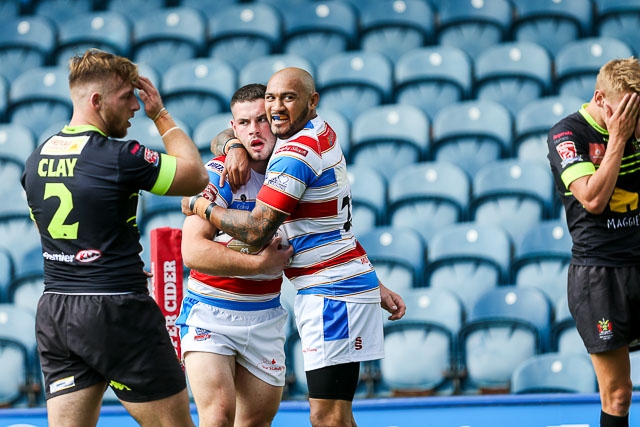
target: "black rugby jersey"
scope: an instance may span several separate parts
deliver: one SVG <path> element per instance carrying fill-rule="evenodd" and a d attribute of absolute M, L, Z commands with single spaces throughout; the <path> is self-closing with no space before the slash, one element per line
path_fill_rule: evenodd
<path fill-rule="evenodd" d="M 138 194 L 141 189 L 158 194 L 166 193 L 175 175 L 176 158 L 148 149 L 134 140 L 126 141 L 110 139 L 93 126 L 67 127 L 40 145 L 27 159 L 22 179 L 32 216 L 40 231 L 44 261 L 45 291 L 69 293 L 107 293 L 147 291 L 147 280 L 139 253 L 142 249 L 136 222 Z"/>
<path fill-rule="evenodd" d="M 607 131 L 598 125 L 584 108 L 566 117 L 552 127 L 548 135 L 549 159 L 555 182 L 565 208 L 568 226 L 573 239 L 572 263 L 584 265 L 622 266 L 640 263 L 640 214 L 639 203 L 640 183 L 640 145 L 633 137 L 627 142 L 622 159 L 620 171 L 613 194 L 603 213 L 599 215 L 590 214 L 569 191 L 568 187 L 570 183 L 581 177 L 593 174 L 602 161 L 607 145 L 609 135 Z"/>

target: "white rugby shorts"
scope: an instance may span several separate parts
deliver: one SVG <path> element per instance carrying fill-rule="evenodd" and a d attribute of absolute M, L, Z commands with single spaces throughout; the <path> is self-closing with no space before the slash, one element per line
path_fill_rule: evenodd
<path fill-rule="evenodd" d="M 380 303 L 358 303 L 332 299 L 321 296 L 297 294 L 295 298 L 295 316 L 303 353 L 305 371 L 346 363 L 380 359 L 384 357 L 384 344 L 383 327 Z"/>
<path fill-rule="evenodd" d="M 281 306 L 264 310 L 250 311 L 227 310 L 200 302 L 196 302 L 189 308 L 185 322 L 188 327 L 188 332 L 181 337 L 181 348 L 183 356 L 190 351 L 208 352 L 228 356 L 235 356 L 236 362 L 247 369 L 252 375 L 273 386 L 284 386 L 286 373 L 284 344 L 285 340 L 285 325 L 288 315 L 285 309 Z"/>

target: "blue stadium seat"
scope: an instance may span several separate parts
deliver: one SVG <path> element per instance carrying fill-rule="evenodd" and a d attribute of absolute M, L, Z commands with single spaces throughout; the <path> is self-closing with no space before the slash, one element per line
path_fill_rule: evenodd
<path fill-rule="evenodd" d="M 417 106 L 427 113 L 430 119 L 434 118 L 439 110 L 445 106 L 465 99 L 470 96 L 472 85 L 472 63 L 468 56 L 461 50 L 455 47 L 447 46 L 430 46 L 411 50 L 404 54 L 395 62 L 394 71 L 394 97 L 396 102 L 409 104 Z"/>
<path fill-rule="evenodd" d="M 634 52 L 637 57 L 640 49 L 640 36 L 636 30 L 640 22 L 640 4 L 632 0 L 595 0 L 596 8 L 596 34 L 601 37 L 612 37 L 620 40 L 626 43 Z"/>
<path fill-rule="evenodd" d="M 207 161 L 213 157 L 211 150 L 211 140 L 220 132 L 231 127 L 231 121 L 233 117 L 230 112 L 223 112 L 214 114 L 201 121 L 193 130 L 193 140 L 200 152 L 203 160 Z"/>
<path fill-rule="evenodd" d="M 394 63 L 399 59 L 402 54 L 416 48 L 433 43 L 435 30 L 435 15 L 429 4 L 422 0 L 404 0 L 392 2 L 368 2 L 359 9 L 359 31 L 360 49 L 370 51 L 376 51 L 383 54 Z"/>
<path fill-rule="evenodd" d="M 179 0 L 179 5 L 197 9 L 206 15 L 214 13 L 218 10 L 231 4 L 241 3 L 244 0 Z"/>
<path fill-rule="evenodd" d="M 438 9 L 439 17 L 436 33 L 438 44 L 458 47 L 467 53 L 474 61 L 482 51 L 491 46 L 499 43 L 508 39 L 510 29 L 513 19 L 513 9 L 511 3 L 507 0 L 480 1 L 468 0 L 450 0 L 442 3 Z"/>
<path fill-rule="evenodd" d="M 551 350 L 564 354 L 573 353 L 588 354 L 583 342 L 576 328 L 575 322 L 569 310 L 567 300 L 566 295 L 554 302 L 555 312 L 555 317 L 552 325 L 551 346 Z"/>
<path fill-rule="evenodd" d="M 0 342 L 8 347 L 19 350 L 21 356 L 20 359 L 23 363 L 19 368 L 15 361 L 17 354 L 11 355 L 12 364 L 14 368 L 18 369 L 23 390 L 27 391 L 39 373 L 37 373 L 38 367 L 36 344 L 35 323 L 35 314 L 23 308 L 18 307 L 10 303 L 0 303 Z M 4 360 L 8 362 L 9 358 L 8 352 L 3 349 L 0 354 Z M 17 380 L 17 374 L 13 373 L 6 380 L 15 383 Z M 3 384 L 5 378 L 3 375 Z"/>
<path fill-rule="evenodd" d="M 553 178 L 549 167 L 539 163 L 524 163 L 515 158 L 497 160 L 486 164 L 472 177 L 472 194 L 469 206 L 470 217 L 480 224 L 500 226 L 507 230 L 516 244 L 520 241 L 524 233 L 536 224 L 548 217 L 552 209 L 555 191 L 553 185 Z"/>
<path fill-rule="evenodd" d="M 492 161 L 507 157 L 511 151 L 513 135 L 513 119 L 508 109 L 495 101 L 470 100 L 451 104 L 441 109 L 435 117 L 432 123 L 432 155 L 434 159 L 448 161 L 462 167 L 471 177 L 483 166 Z"/>
<path fill-rule="evenodd" d="M 131 125 L 128 129 L 128 133 L 123 139 L 127 140 L 131 139 L 136 140 L 147 147 L 160 152 L 166 153 L 166 149 L 163 141 L 153 121 L 146 116 L 143 111 L 138 111 L 132 120 L 130 120 Z M 173 116 L 176 125 L 182 129 L 187 135 L 191 135 L 191 130 L 189 126 L 177 117 Z"/>
<path fill-rule="evenodd" d="M 128 57 L 130 53 L 132 34 L 132 24 L 125 16 L 120 13 L 112 11 L 100 11 L 77 15 L 70 15 L 65 24 L 60 26 L 57 47 L 55 53 L 58 64 L 66 66 L 70 57 L 82 53 L 90 48 L 96 48 L 116 54 Z"/>
<path fill-rule="evenodd" d="M 11 342 L 4 341 L 0 335 L 0 376 L 3 380 L 0 383 L 0 405 L 7 407 L 23 405 L 26 403 L 26 396 L 24 390 L 28 387 L 29 379 L 28 370 L 26 366 L 28 362 L 21 347 Z"/>
<path fill-rule="evenodd" d="M 633 55 L 633 50 L 621 40 L 607 37 L 591 37 L 577 40 L 566 45 L 559 51 L 555 58 L 556 79 L 555 84 L 557 93 L 561 95 L 572 95 L 580 98 L 587 102 L 592 98 L 595 86 L 596 76 L 601 66 L 612 59 L 621 58 L 627 58 Z"/>
<path fill-rule="evenodd" d="M 406 104 L 387 104 L 370 108 L 358 114 L 352 122 L 351 131 L 351 147 L 349 151 L 349 158 L 352 163 L 368 165 L 377 169 L 388 181 L 398 171 L 425 158 L 429 152 L 430 144 L 430 124 L 427 115 L 417 107 Z"/>
<path fill-rule="evenodd" d="M 166 8 L 166 0 L 101 0 L 106 2 L 105 9 L 109 11 L 113 11 L 118 12 L 124 15 L 132 22 L 136 21 L 141 17 L 149 14 L 153 14 Z"/>
<path fill-rule="evenodd" d="M 369 259 L 376 269 L 379 278 L 382 283 L 387 283 L 397 291 L 420 286 L 423 280 L 423 276 L 426 260 L 426 246 L 420 235 L 413 229 L 406 227 L 398 227 L 382 226 L 369 230 L 357 238 L 367 253 Z"/>
<path fill-rule="evenodd" d="M 206 32 L 207 23 L 205 17 L 197 10 L 186 7 L 163 8 L 157 11 L 147 11 L 133 20 L 133 34 L 132 55 L 135 62 L 146 63 L 152 66 L 161 72 L 180 62 L 201 56 L 205 50 Z"/>
<path fill-rule="evenodd" d="M 181 196 L 161 196 L 146 192 L 142 192 L 139 202 L 141 206 L 141 218 L 138 219 L 138 226 L 142 233 L 148 234 L 152 228 L 155 228 L 161 226 L 166 226 L 157 223 L 152 227 L 151 225 L 147 226 L 150 220 L 157 216 L 161 216 L 166 214 L 181 213 Z M 181 228 L 182 221 L 180 221 L 180 226 L 177 228 Z M 184 220 L 184 214 L 181 219 Z"/>
<path fill-rule="evenodd" d="M 6 78 L 0 74 L 0 122 L 6 122 L 6 112 L 8 105 L 9 87 L 10 85 Z"/>
<path fill-rule="evenodd" d="M 524 361 L 516 367 L 511 377 L 511 393 L 516 394 L 547 393 L 594 393 L 598 392 L 595 371 L 588 355 L 579 354 L 545 353 L 536 355 Z"/>
<path fill-rule="evenodd" d="M 271 76 L 276 72 L 284 68 L 291 67 L 301 68 L 307 71 L 313 76 L 315 75 L 315 69 L 310 61 L 304 57 L 296 54 L 272 54 L 266 56 L 258 57 L 249 61 L 239 72 L 238 81 L 240 87 L 250 83 L 260 83 L 267 84 Z"/>
<path fill-rule="evenodd" d="M 443 288 L 454 292 L 460 298 L 464 305 L 467 313 L 471 311 L 478 298 L 486 292 L 506 281 L 511 263 L 512 249 L 512 243 L 508 234 L 505 230 L 497 226 L 483 225 L 472 223 L 458 223 L 447 226 L 436 232 L 428 243 L 428 259 L 425 284 L 433 288 Z"/>
<path fill-rule="evenodd" d="M 402 294 L 407 306 L 407 312 L 403 319 L 394 322 L 386 321 L 385 328 L 385 358 L 380 361 L 381 389 L 387 394 L 398 396 L 402 395 L 435 394 L 452 394 L 455 390 L 454 378 L 457 360 L 457 347 L 456 338 L 464 319 L 464 309 L 462 304 L 454 293 L 442 289 L 422 288 L 403 290 Z"/>
<path fill-rule="evenodd" d="M 566 221 L 555 219 L 537 223 L 523 233 L 522 238 L 516 245 L 512 266 L 514 277 L 518 270 L 526 265 L 534 263 L 539 263 L 547 261 L 558 261 L 564 264 L 568 263 L 571 258 L 572 240 L 567 227 Z"/>
<path fill-rule="evenodd" d="M 389 182 L 387 215 L 392 226 L 408 226 L 416 229 L 422 236 L 425 241 L 429 242 L 435 233 L 443 227 L 466 219 L 471 187 L 470 181 L 466 173 L 460 168 L 447 162 L 421 162 L 413 165 L 409 165 L 402 169 L 392 176 Z"/>
<path fill-rule="evenodd" d="M 57 31 L 55 24 L 45 17 L 37 16 L 21 16 L 17 18 L 0 18 L 0 73 L 11 82 L 24 72 L 35 68 L 48 65 L 56 45 Z"/>
<path fill-rule="evenodd" d="M 210 57 L 222 59 L 230 62 L 238 72 L 249 62 L 253 59 L 272 54 L 279 50 L 282 40 L 283 23 L 281 17 L 275 8 L 267 4 L 247 4 L 229 5 L 225 7 L 214 9 L 209 12 L 207 38 L 207 48 Z"/>
<path fill-rule="evenodd" d="M 365 232 L 385 223 L 385 210 L 387 206 L 387 183 L 383 175 L 378 170 L 366 165 L 350 165 L 348 168 L 348 175 L 351 187 L 353 228 L 356 237 L 360 237 Z"/>
<path fill-rule="evenodd" d="M 4 248 L 11 255 L 13 268 L 14 273 L 19 267 L 21 261 L 27 252 L 40 245 L 40 237 L 36 227 L 29 217 L 23 213 L 21 214 L 8 214 L 0 215 L 0 234 L 3 238 L 0 242 L 0 248 Z"/>
<path fill-rule="evenodd" d="M 34 135 L 28 127 L 17 123 L 0 124 L 0 161 L 12 162 L 22 169 L 27 158 L 36 147 Z"/>
<path fill-rule="evenodd" d="M 568 95 L 566 96 L 553 95 L 533 100 L 519 111 L 515 119 L 515 131 L 513 147 L 513 155 L 521 160 L 535 159 L 548 164 L 547 154 L 548 150 L 546 142 L 547 135 L 551 127 L 564 117 L 580 109 L 583 103 L 580 98 Z"/>
<path fill-rule="evenodd" d="M 567 282 L 568 268 L 571 257 L 572 242 L 565 220 L 549 220 L 536 224 L 524 234 L 522 240 L 516 245 L 512 265 L 512 273 L 516 286 L 531 286 L 540 289 L 548 296 L 551 301 L 558 301 L 567 294 Z"/>
<path fill-rule="evenodd" d="M 68 84 L 68 70 L 63 67 L 42 67 L 26 71 L 16 78 L 11 86 L 9 98 L 9 113 L 12 122 L 26 126 L 36 135 L 40 135 L 42 131 L 55 122 L 67 121 L 71 118 L 72 108 Z"/>
<path fill-rule="evenodd" d="M 466 375 L 463 381 L 462 390 L 484 392 L 508 391 L 512 374 L 520 363 L 535 355 L 548 351 L 549 335 L 552 318 L 551 304 L 541 292 L 531 288 L 525 289 L 512 286 L 503 286 L 488 291 L 479 298 L 461 329 L 458 338 L 459 345 L 460 363 L 465 369 Z"/>
<path fill-rule="evenodd" d="M 591 36 L 593 32 L 593 5 L 592 0 L 575 0 L 571 1 L 541 0 L 532 1 L 526 0 L 512 0 L 516 11 L 516 16 L 512 28 L 513 39 L 520 41 L 525 41 L 537 43 L 545 48 L 553 58 L 563 46 L 578 39 Z"/>
<path fill-rule="evenodd" d="M 95 0 L 40 0 L 34 2 L 35 8 L 35 15 L 46 17 L 55 22 L 57 26 L 61 28 L 67 25 L 69 20 L 76 16 L 92 12 L 99 1 Z"/>
<path fill-rule="evenodd" d="M 392 73 L 394 68 L 384 55 L 376 52 L 358 51 L 352 51 L 335 54 L 324 61 L 317 67 L 316 87 L 321 97 L 322 107 L 334 109 L 345 115 L 352 123 L 359 114 L 369 109 L 385 103 L 390 99 L 393 83 Z"/>
<path fill-rule="evenodd" d="M 237 74 L 235 70 L 227 61 L 216 58 L 198 58 L 179 62 L 168 69 L 162 76 L 162 84 L 161 91 L 165 106 L 172 115 L 188 125 L 190 129 L 194 129 L 198 124 L 211 115 L 229 111 L 229 102 L 236 88 L 237 80 Z"/>
<path fill-rule="evenodd" d="M 8 300 L 15 305 L 29 310 L 35 314 L 38 301 L 44 290 L 44 273 L 42 248 L 39 243 L 27 251 L 15 268 L 15 274 L 9 289 Z"/>
<path fill-rule="evenodd" d="M 552 85 L 552 58 L 542 46 L 531 42 L 508 42 L 489 47 L 477 56 L 475 63 L 475 73 L 474 90 L 476 99 L 497 101 L 509 109 L 513 116 L 530 103 L 550 92 Z"/>
<path fill-rule="evenodd" d="M 283 48 L 283 53 L 296 54 L 306 57 L 313 65 L 317 69 L 323 61 L 339 53 L 344 52 L 357 46 L 358 28 L 358 18 L 356 12 L 349 4 L 339 0 L 330 1 L 311 1 L 285 2 L 277 1 L 284 19 Z"/>
<path fill-rule="evenodd" d="M 4 0 L 0 2 L 0 16 L 7 18 L 17 18 L 21 14 L 22 10 L 22 5 L 23 1 L 19 0 Z"/>
<path fill-rule="evenodd" d="M 5 248 L 0 248 L 0 303 L 8 301 L 8 292 L 13 276 L 13 261 L 10 253 Z"/>
<path fill-rule="evenodd" d="M 25 192 L 19 182 L 20 181 L 15 181 L 6 186 L 6 188 L 0 186 L 0 195 L 2 198 L 2 203 L 0 206 L 0 216 L 6 217 L 7 216 L 18 216 L 29 217 L 29 209 L 27 204 Z M 4 176 L 6 172 L 0 172 L 0 177 Z M 5 166 L 1 161 L 0 163 L 0 169 Z"/>

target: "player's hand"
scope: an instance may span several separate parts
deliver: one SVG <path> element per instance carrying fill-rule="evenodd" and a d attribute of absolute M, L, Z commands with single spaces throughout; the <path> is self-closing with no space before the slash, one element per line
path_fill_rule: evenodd
<path fill-rule="evenodd" d="M 398 294 L 392 291 L 385 286 L 381 283 L 379 283 L 380 287 L 381 301 L 381 307 L 387 311 L 392 314 L 388 318 L 388 320 L 399 320 L 405 315 L 406 311 L 406 306 L 402 297 Z"/>
<path fill-rule="evenodd" d="M 190 207 L 190 201 L 192 197 L 196 197 L 197 196 L 192 196 L 190 197 L 182 197 L 181 202 L 181 207 L 182 213 L 186 216 L 190 216 L 194 214 Z"/>
<path fill-rule="evenodd" d="M 281 236 L 275 236 L 272 240 L 257 256 L 261 257 L 261 274 L 276 275 L 282 272 L 285 267 L 288 266 L 293 255 L 293 246 L 291 245 L 285 248 L 281 248 Z"/>
<path fill-rule="evenodd" d="M 231 150 L 230 150 L 226 156 L 224 168 L 221 175 L 220 182 L 220 187 L 223 187 L 225 179 L 227 179 L 233 192 L 235 192 L 249 181 L 251 174 L 251 170 L 249 166 L 249 157 L 247 151 L 242 148 L 236 148 Z"/>
<path fill-rule="evenodd" d="M 626 142 L 636 131 L 638 124 L 638 114 L 640 107 L 640 96 L 636 93 L 625 94 L 614 112 L 609 104 L 604 103 L 604 120 L 608 131 L 612 139 L 616 140 L 621 144 L 626 144 Z"/>
<path fill-rule="evenodd" d="M 134 85 L 138 90 L 139 95 L 144 104 L 144 108 L 145 112 L 149 118 L 154 119 L 163 107 L 163 103 L 159 92 L 148 77 L 140 76 Z"/>

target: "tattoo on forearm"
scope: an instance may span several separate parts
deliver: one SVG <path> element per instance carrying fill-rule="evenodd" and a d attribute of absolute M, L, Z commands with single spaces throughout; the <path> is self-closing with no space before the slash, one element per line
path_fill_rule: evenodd
<path fill-rule="evenodd" d="M 254 245 L 263 245 L 267 243 L 275 233 L 280 224 L 286 219 L 288 215 L 272 209 L 258 202 L 252 212 L 233 210 L 226 210 L 221 216 L 221 228 L 231 235 L 247 243 Z"/>

